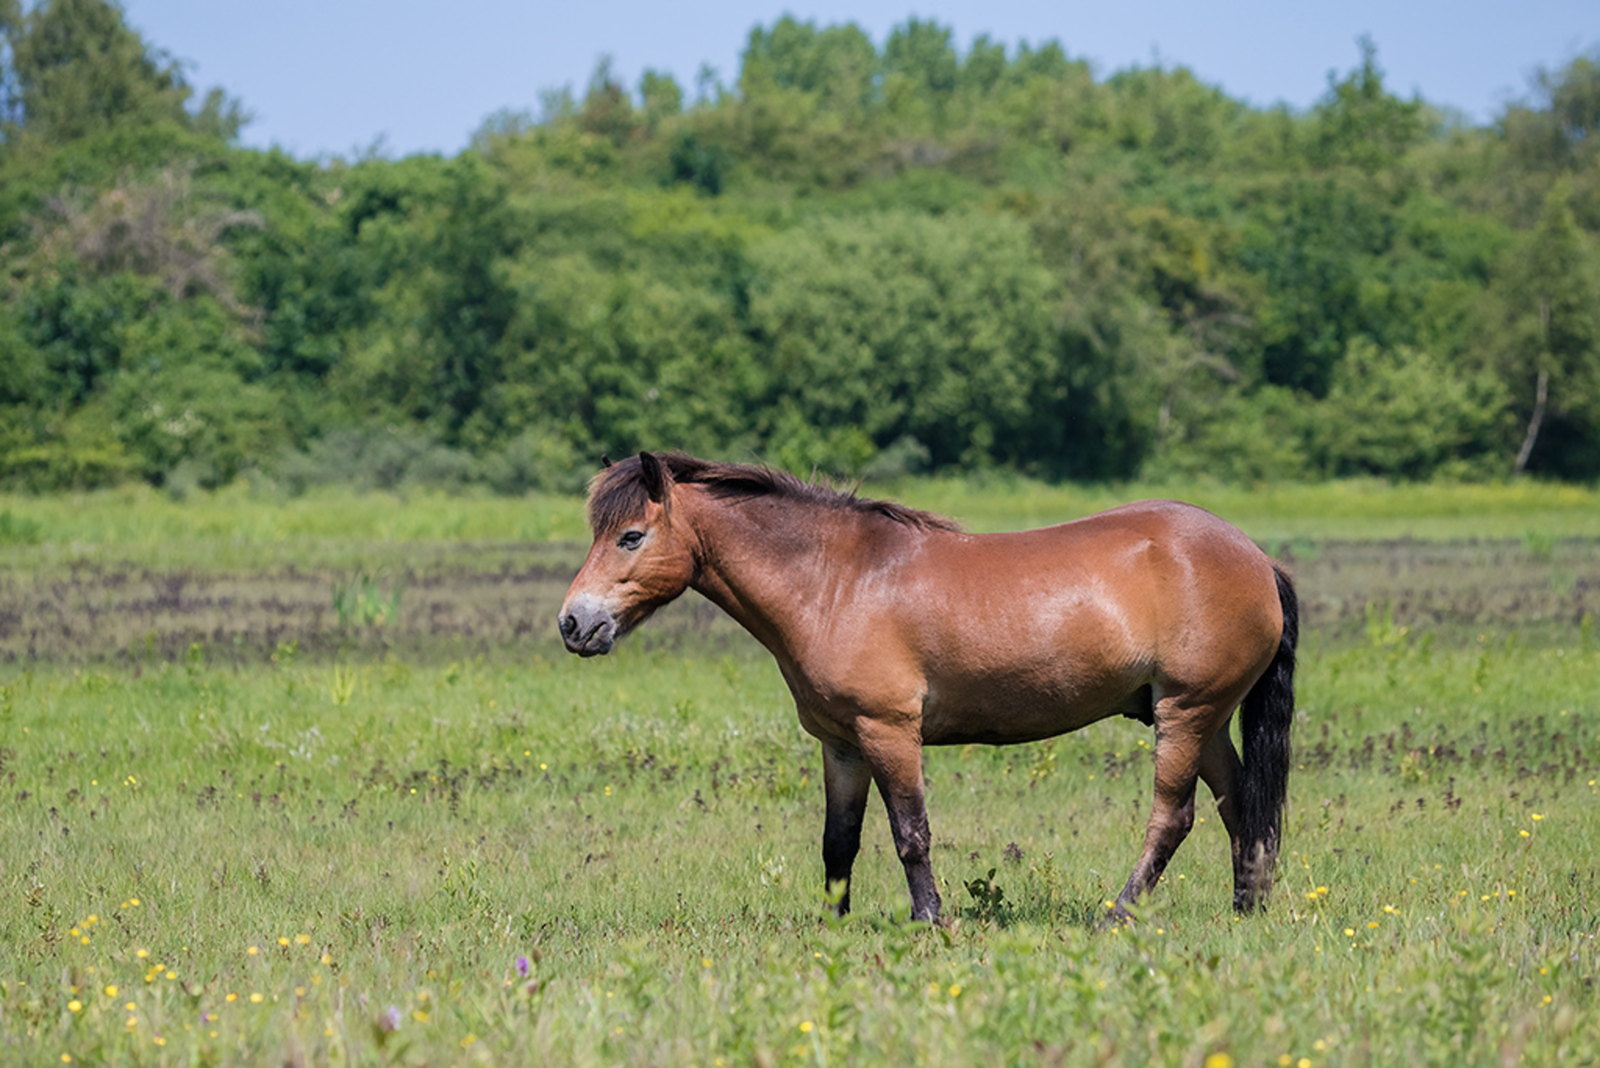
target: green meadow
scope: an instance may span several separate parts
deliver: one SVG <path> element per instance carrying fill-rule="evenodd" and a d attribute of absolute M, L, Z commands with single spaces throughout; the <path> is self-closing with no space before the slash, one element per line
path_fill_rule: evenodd
<path fill-rule="evenodd" d="M 850 918 L 831 920 L 821 884 L 822 787 L 817 746 L 799 730 L 778 672 L 760 649 L 690 595 L 605 658 L 582 662 L 563 653 L 550 620 L 585 544 L 578 500 L 325 495 L 280 502 L 235 489 L 178 502 L 145 490 L 0 503 L 0 1062 L 24 1064 L 1262 1065 L 1583 1063 L 1600 1045 L 1594 994 L 1600 927 L 1600 645 L 1591 608 L 1600 595 L 1600 494 L 1532 483 L 1497 487 L 1097 488 L 951 480 L 905 483 L 885 491 L 985 529 L 1058 521 L 1148 493 L 1187 496 L 1231 518 L 1294 565 L 1306 607 L 1288 830 L 1277 884 L 1264 916 L 1233 916 L 1226 838 L 1202 789 L 1199 824 L 1131 928 L 1098 926 L 1137 854 L 1150 792 L 1150 732 L 1122 719 L 1033 746 L 929 750 L 924 764 L 947 926 L 916 925 L 880 806 L 869 811 Z"/>
<path fill-rule="evenodd" d="M 177 499 L 147 485 L 131 483 L 111 490 L 43 497 L 0 493 L 0 547 L 20 561 L 70 560 L 101 552 L 180 566 L 216 566 L 296 553 L 315 556 L 379 544 L 583 541 L 587 536 L 581 499 L 537 494 L 521 498 L 450 494 L 424 489 L 404 494 L 327 491 L 287 498 L 241 481 L 218 492 Z M 1230 519 L 1261 542 L 1294 537 L 1328 540 L 1519 538 L 1523 536 L 1600 537 L 1600 491 L 1588 486 L 1530 481 L 1491 485 L 1395 484 L 1369 479 L 1259 487 L 1200 482 L 1104 485 L 1047 484 L 1003 471 L 986 477 L 917 479 L 864 485 L 863 495 L 885 496 L 951 516 L 977 531 L 1020 529 L 1071 520 L 1131 500 L 1162 497 L 1188 500 Z"/>

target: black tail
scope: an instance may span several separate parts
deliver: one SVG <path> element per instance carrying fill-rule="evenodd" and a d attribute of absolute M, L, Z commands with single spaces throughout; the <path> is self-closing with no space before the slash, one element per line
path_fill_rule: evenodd
<path fill-rule="evenodd" d="M 1242 897 L 1236 892 L 1236 907 L 1246 911 L 1265 902 L 1281 840 L 1281 827 L 1291 763 L 1290 733 L 1294 714 L 1294 676 L 1298 630 L 1298 600 L 1289 576 L 1275 565 L 1275 576 L 1283 617 L 1283 628 L 1277 652 L 1267 669 L 1246 696 L 1241 706 L 1242 754 L 1243 772 L 1239 788 L 1241 828 L 1240 841 L 1244 863 L 1253 875 Z"/>

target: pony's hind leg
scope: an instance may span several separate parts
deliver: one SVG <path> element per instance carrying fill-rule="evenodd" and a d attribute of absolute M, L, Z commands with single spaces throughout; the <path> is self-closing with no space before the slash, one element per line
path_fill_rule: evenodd
<path fill-rule="evenodd" d="M 1193 827 L 1195 794 L 1199 771 L 1203 737 L 1197 728 L 1207 717 L 1157 708 L 1156 716 L 1155 772 L 1152 810 L 1147 826 L 1143 850 L 1113 908 L 1112 918 L 1119 921 L 1128 918 L 1127 908 L 1156 885 L 1170 860 Z"/>
<path fill-rule="evenodd" d="M 870 769 L 860 749 L 843 742 L 824 742 L 822 746 L 826 800 L 826 820 L 822 846 L 827 890 L 830 895 L 838 895 L 836 906 L 838 916 L 846 915 L 850 910 L 850 879 L 854 861 L 859 851 L 861 832 L 867 799 L 872 779 Z"/>
<path fill-rule="evenodd" d="M 1257 902 L 1260 865 L 1247 856 L 1241 838 L 1242 826 L 1237 798 L 1241 779 L 1242 765 L 1225 724 L 1205 742 L 1200 755 L 1200 775 L 1216 798 L 1219 816 L 1229 836 L 1234 877 L 1234 907 L 1236 912 L 1250 912 Z"/>

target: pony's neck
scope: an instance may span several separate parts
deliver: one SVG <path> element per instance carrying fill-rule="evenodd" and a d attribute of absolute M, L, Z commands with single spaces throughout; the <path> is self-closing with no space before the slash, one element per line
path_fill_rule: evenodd
<path fill-rule="evenodd" d="M 781 661 L 786 663 L 826 619 L 827 608 L 846 569 L 859 568 L 858 551 L 863 534 L 864 517 L 820 509 L 778 497 L 719 499 L 707 493 L 680 486 L 679 498 L 683 498 L 699 543 L 698 568 L 692 587 L 731 616 Z"/>

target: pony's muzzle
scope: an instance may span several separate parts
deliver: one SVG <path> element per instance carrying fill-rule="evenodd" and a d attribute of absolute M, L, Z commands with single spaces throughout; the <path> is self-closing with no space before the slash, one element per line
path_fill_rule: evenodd
<path fill-rule="evenodd" d="M 606 654 L 613 648 L 617 632 L 617 621 L 608 609 L 587 597 L 575 600 L 558 619 L 558 628 L 568 651 L 586 657 Z"/>

